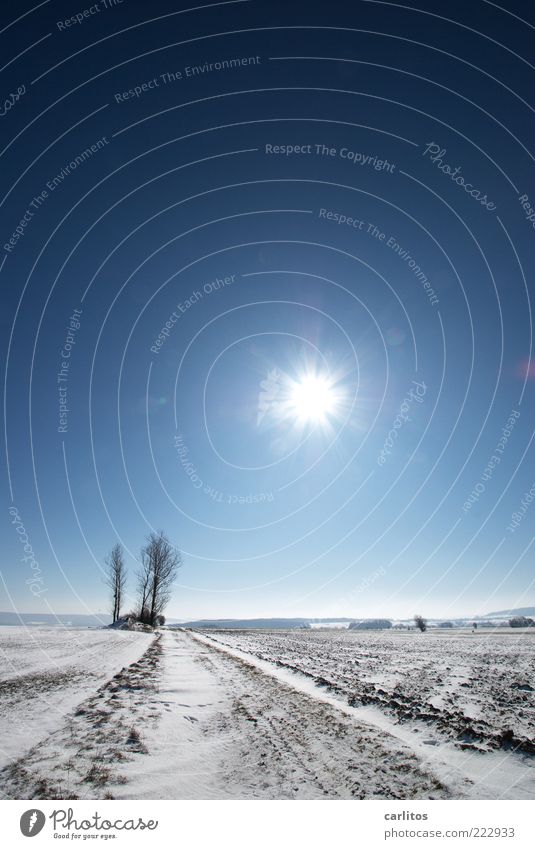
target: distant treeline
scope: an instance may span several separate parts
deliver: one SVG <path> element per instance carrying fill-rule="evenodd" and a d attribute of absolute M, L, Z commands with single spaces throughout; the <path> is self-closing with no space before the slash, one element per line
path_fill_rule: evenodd
<path fill-rule="evenodd" d="M 213 629 L 275 629 L 310 628 L 310 620 L 304 619 L 272 618 L 261 618 L 257 619 L 241 619 L 199 620 L 183 623 L 180 627 L 202 628 Z"/>
<path fill-rule="evenodd" d="M 371 619 L 369 620 L 364 620 L 356 622 L 351 622 L 349 625 L 349 629 L 354 630 L 380 630 L 392 628 L 392 622 L 387 619 Z"/>

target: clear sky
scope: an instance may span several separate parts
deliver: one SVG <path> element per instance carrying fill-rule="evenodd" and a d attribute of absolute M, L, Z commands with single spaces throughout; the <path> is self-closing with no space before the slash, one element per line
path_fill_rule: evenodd
<path fill-rule="evenodd" d="M 388 3 L 226 3 L 191 12 L 185 4 L 128 2 L 110 8 L 101 0 L 97 11 L 68 24 L 74 4 L 48 3 L 0 32 L 7 58 L 3 91 L 14 93 L 2 115 L 2 312 L 5 412 L 1 609 L 28 612 L 96 612 L 108 609 L 101 566 L 117 539 L 124 545 L 130 574 L 128 606 L 133 603 L 137 559 L 147 533 L 162 527 L 184 555 L 169 615 L 177 618 L 271 616 L 455 616 L 535 603 L 533 574 L 535 367 L 531 364 L 535 197 L 531 144 L 533 73 L 530 25 L 487 2 L 427 4 L 412 12 Z M 5 27 L 31 6 L 20 2 L 2 7 Z M 526 17 L 525 3 L 512 2 L 508 11 Z"/>

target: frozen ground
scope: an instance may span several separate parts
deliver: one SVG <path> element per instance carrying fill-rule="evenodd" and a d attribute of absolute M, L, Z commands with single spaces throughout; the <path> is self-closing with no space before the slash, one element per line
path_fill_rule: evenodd
<path fill-rule="evenodd" d="M 387 715 L 399 721 L 417 720 L 454 741 L 457 747 L 464 750 L 484 751 L 511 749 L 527 754 L 535 755 L 535 633 L 472 634 L 384 632 L 318 631 L 264 632 L 260 631 L 212 632 L 212 637 L 228 646 L 249 652 L 259 658 L 310 677 L 317 684 L 346 699 L 349 704 L 377 706 Z"/>
<path fill-rule="evenodd" d="M 395 632 L 305 631 L 212 631 L 209 640 L 284 672 L 318 690 L 322 690 L 330 701 L 354 708 L 355 715 L 408 742 L 424 761 L 433 763 L 436 774 L 450 783 L 455 774 L 471 783 L 463 791 L 472 796 L 485 798 L 503 795 L 512 798 L 535 798 L 535 771 L 532 764 L 535 751 L 535 634 L 528 632 L 442 634 Z"/>
<path fill-rule="evenodd" d="M 89 664 L 78 644 L 57 650 L 55 672 L 69 668 L 74 677 L 48 692 L 50 706 L 60 696 L 71 705 L 44 734 L 19 739 L 18 748 L 0 774 L 0 795 L 4 798 L 328 799 L 371 798 L 527 798 L 535 795 L 529 750 L 514 754 L 507 737 L 489 736 L 476 744 L 488 752 L 459 748 L 466 740 L 438 721 L 433 710 L 416 715 L 418 681 L 422 706 L 432 699 L 438 711 L 460 713 L 464 681 L 470 681 L 472 704 L 494 691 L 486 679 L 501 668 L 495 645 L 492 662 L 473 659 L 469 647 L 474 641 L 439 647 L 429 635 L 376 635 L 341 632 L 205 632 L 201 634 L 164 629 L 155 635 L 86 631 L 97 640 L 93 650 L 108 662 L 108 670 Z M 503 711 L 521 711 L 523 739 L 532 731 L 532 692 L 525 688 L 535 642 L 516 644 L 501 637 L 502 655 L 510 662 L 517 651 L 517 668 L 510 683 L 518 684 Z M 7 652 L 3 634 L 0 646 L 31 674 L 38 672 L 12 645 Z M 18 705 L 34 719 L 27 693 L 20 689 Z M 458 686 L 447 686 L 441 663 L 448 664 Z M 411 711 L 403 717 L 393 701 L 409 700 Z M 12 716 L 16 714 L 16 694 L 7 691 Z M 497 699 L 505 700 L 505 691 L 499 688 L 492 704 L 495 716 Z M 133 653 L 129 663 L 124 660 L 127 649 Z M 477 669 L 482 690 L 474 679 Z"/>
<path fill-rule="evenodd" d="M 69 711 L 124 665 L 132 662 L 144 652 L 151 640 L 149 635 L 135 632 L 79 629 L 66 629 L 59 627 L 34 627 L 0 626 L 0 767 L 17 757 L 32 744 L 36 743 L 61 726 Z"/>

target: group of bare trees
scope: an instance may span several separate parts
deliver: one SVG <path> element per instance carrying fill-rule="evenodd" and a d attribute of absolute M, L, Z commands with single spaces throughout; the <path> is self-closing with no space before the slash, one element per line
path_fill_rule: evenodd
<path fill-rule="evenodd" d="M 178 568 L 182 565 L 181 555 L 171 544 L 163 531 L 149 534 L 147 541 L 141 552 L 141 566 L 137 574 L 138 582 L 137 590 L 138 594 L 138 605 L 137 616 L 141 622 L 154 626 L 157 622 L 157 618 L 161 616 L 171 596 L 171 589 L 176 577 Z"/>
<path fill-rule="evenodd" d="M 138 621 L 153 627 L 164 620 L 163 612 L 171 597 L 172 586 L 176 578 L 178 569 L 183 564 L 180 552 L 172 545 L 163 530 L 149 534 L 141 551 L 140 566 L 136 575 L 137 579 L 136 593 L 137 597 L 135 610 L 131 615 Z M 114 623 L 120 618 L 127 578 L 127 574 L 122 546 L 117 542 L 106 560 L 106 582 L 111 591 L 112 615 Z"/>

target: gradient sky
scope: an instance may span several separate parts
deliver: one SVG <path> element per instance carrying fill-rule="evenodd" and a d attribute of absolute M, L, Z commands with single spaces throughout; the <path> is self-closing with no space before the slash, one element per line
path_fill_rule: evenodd
<path fill-rule="evenodd" d="M 2 328 L 5 389 L 4 496 L 0 609 L 27 612 L 96 612 L 108 609 L 101 564 L 116 539 L 126 548 L 131 605 L 137 556 L 148 532 L 163 527 L 185 559 L 168 612 L 173 617 L 282 616 L 455 616 L 535 603 L 533 573 L 535 365 L 531 364 L 535 215 L 533 136 L 533 13 L 525 2 L 421 2 L 412 8 L 387 2 L 219 2 L 191 10 L 183 3 L 43 3 L 33 9 L 26 1 L 2 4 L 3 78 L 2 143 Z M 279 407 L 292 383 L 311 373 L 330 376 L 339 401 L 323 423 L 301 423 L 295 410 Z M 59 389 L 66 390 L 68 412 L 60 422 Z M 215 65 L 233 59 L 248 59 L 237 68 Z M 68 338 L 71 316 L 80 320 Z"/>

